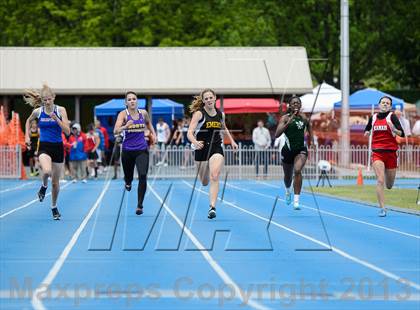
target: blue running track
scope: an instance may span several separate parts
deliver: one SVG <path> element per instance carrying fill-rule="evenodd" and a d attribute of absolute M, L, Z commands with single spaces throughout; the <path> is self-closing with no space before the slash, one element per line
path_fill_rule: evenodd
<path fill-rule="evenodd" d="M 137 184 L 133 184 L 132 192 L 123 192 L 123 180 L 104 180 L 62 184 L 58 206 L 62 216 L 61 221 L 53 221 L 50 210 L 51 196 L 47 196 L 41 204 L 36 196 L 40 181 L 0 180 L 0 273 L 0 309 L 272 309 L 420 309 L 420 216 L 390 211 L 386 218 L 379 218 L 377 209 L 360 204 L 316 195 L 325 226 L 324 231 L 312 194 L 301 194 L 302 210 L 296 211 L 285 205 L 283 187 L 279 181 L 228 181 L 223 202 L 217 202 L 217 219 L 207 220 L 208 202 L 208 188 L 198 184 L 189 205 L 194 181 L 190 179 L 150 180 L 144 204 L 144 215 L 135 215 Z M 171 189 L 164 204 L 163 200 L 171 184 Z M 411 186 L 401 183 L 402 188 Z M 277 195 L 278 201 L 273 211 Z"/>

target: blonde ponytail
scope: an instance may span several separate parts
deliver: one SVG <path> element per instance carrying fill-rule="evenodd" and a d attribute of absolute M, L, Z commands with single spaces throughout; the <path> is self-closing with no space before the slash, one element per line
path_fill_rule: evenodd
<path fill-rule="evenodd" d="M 191 104 L 189 108 L 189 109 L 192 114 L 197 111 L 201 109 L 203 106 L 203 102 L 200 96 L 194 96 L 194 99 Z"/>
<path fill-rule="evenodd" d="M 26 89 L 23 95 L 24 102 L 34 108 L 37 108 L 41 106 L 42 104 L 41 96 L 39 92 L 35 90 L 31 89 Z"/>
<path fill-rule="evenodd" d="M 24 102 L 34 108 L 38 108 L 38 107 L 42 106 L 42 97 L 49 96 L 55 97 L 55 95 L 51 88 L 45 83 L 43 83 L 42 89 L 39 91 L 32 89 L 26 89 L 23 95 Z"/>

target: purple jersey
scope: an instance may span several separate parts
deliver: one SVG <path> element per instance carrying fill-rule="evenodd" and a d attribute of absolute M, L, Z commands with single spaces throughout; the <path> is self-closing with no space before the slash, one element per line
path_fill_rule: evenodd
<path fill-rule="evenodd" d="M 147 142 L 145 138 L 144 132 L 146 128 L 144 118 L 142 114 L 139 109 L 139 120 L 134 120 L 126 109 L 127 117 L 127 121 L 132 120 L 133 124 L 127 129 L 123 131 L 123 138 L 122 147 L 123 151 L 132 151 L 147 150 L 148 146 Z"/>

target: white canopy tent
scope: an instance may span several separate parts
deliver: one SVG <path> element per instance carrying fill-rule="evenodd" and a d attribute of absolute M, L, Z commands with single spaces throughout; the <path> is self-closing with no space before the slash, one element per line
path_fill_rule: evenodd
<path fill-rule="evenodd" d="M 326 83 L 321 83 L 323 84 L 317 86 L 313 89 L 312 94 L 306 94 L 300 97 L 302 104 L 302 112 L 311 112 L 314 105 L 314 103 L 319 87 L 321 87 L 318 96 L 314 109 L 313 113 L 324 112 L 328 112 L 334 109 L 334 103 L 342 100 L 342 95 L 340 90 Z"/>

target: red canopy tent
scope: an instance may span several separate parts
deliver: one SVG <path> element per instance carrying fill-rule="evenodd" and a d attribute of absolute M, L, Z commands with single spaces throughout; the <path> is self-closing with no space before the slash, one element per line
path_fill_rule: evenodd
<path fill-rule="evenodd" d="M 279 107 L 280 105 L 278 100 L 270 98 L 225 98 L 223 101 L 224 114 L 256 113 L 275 112 L 279 112 Z M 216 102 L 216 107 L 220 109 L 220 98 Z"/>

